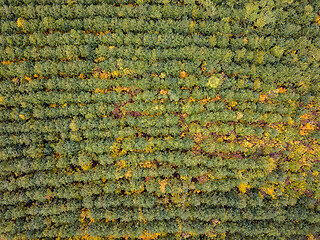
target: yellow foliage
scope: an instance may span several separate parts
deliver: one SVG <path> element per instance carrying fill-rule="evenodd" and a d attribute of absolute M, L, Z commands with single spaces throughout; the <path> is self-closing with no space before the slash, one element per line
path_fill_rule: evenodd
<path fill-rule="evenodd" d="M 160 187 L 160 191 L 163 193 L 165 193 L 165 188 L 167 184 L 167 179 L 165 179 L 161 181 L 159 180 Z"/>
<path fill-rule="evenodd" d="M 151 161 L 148 161 L 140 163 L 140 166 L 146 168 L 151 168 L 153 165 Z"/>
<path fill-rule="evenodd" d="M 0 98 L 0 104 L 4 104 L 5 103 L 6 97 L 2 96 Z"/>
<path fill-rule="evenodd" d="M 159 78 L 163 79 L 166 78 L 166 75 L 163 71 L 159 76 Z"/>
<path fill-rule="evenodd" d="M 119 76 L 119 71 L 117 70 L 111 73 L 112 78 L 113 77 L 115 77 Z"/>
<path fill-rule="evenodd" d="M 290 120 L 288 122 L 289 125 L 293 125 L 294 124 L 294 120 L 290 117 Z"/>
<path fill-rule="evenodd" d="M 24 76 L 26 77 L 24 79 L 30 82 L 31 80 L 32 82 L 32 78 L 28 76 Z"/>
<path fill-rule="evenodd" d="M 110 150 L 112 154 L 113 157 L 117 157 L 118 156 L 120 151 L 121 143 L 120 141 L 116 141 L 118 142 L 114 142 L 110 148 Z"/>
<path fill-rule="evenodd" d="M 274 188 L 266 188 L 266 193 L 272 196 L 272 198 L 275 198 L 275 196 L 274 193 L 275 195 Z"/>
<path fill-rule="evenodd" d="M 214 75 L 212 76 L 208 79 L 208 81 L 206 85 L 207 86 L 211 88 L 216 88 L 222 83 L 222 79 L 221 79 L 218 77 Z"/>
<path fill-rule="evenodd" d="M 17 21 L 17 26 L 23 28 L 23 24 L 25 20 L 21 18 L 18 18 Z"/>
<path fill-rule="evenodd" d="M 310 130 L 314 130 L 315 129 L 314 125 L 312 125 L 309 123 L 308 123 L 305 125 L 305 129 Z"/>
<path fill-rule="evenodd" d="M 136 72 L 133 70 L 128 68 L 124 68 L 126 69 L 123 69 L 123 74 L 124 76 L 128 75 L 132 75 Z"/>
<path fill-rule="evenodd" d="M 145 224 L 146 222 L 146 221 L 144 217 L 143 216 L 143 212 L 141 207 L 139 207 L 139 220 L 144 222 Z"/>
<path fill-rule="evenodd" d="M 191 21 L 190 25 L 189 26 L 189 32 L 192 33 L 195 31 L 195 26 L 197 25 L 196 21 Z"/>
<path fill-rule="evenodd" d="M 82 224 L 84 222 L 86 217 L 88 213 L 88 210 L 84 208 L 81 210 L 80 221 Z"/>
<path fill-rule="evenodd" d="M 183 180 L 188 180 L 190 178 L 187 176 L 181 176 L 179 177 Z"/>
<path fill-rule="evenodd" d="M 24 120 L 26 120 L 26 117 L 22 114 L 20 114 L 19 117 Z"/>
<path fill-rule="evenodd" d="M 262 64 L 262 63 L 264 59 L 264 57 L 266 53 L 263 51 L 259 51 L 258 49 L 256 57 L 257 59 L 258 64 Z"/>
<path fill-rule="evenodd" d="M 145 230 L 143 235 L 141 235 L 140 234 L 139 239 L 146 240 L 150 240 L 158 238 L 161 234 L 159 233 L 153 233 L 153 234 L 149 232 L 146 230 Z"/>
<path fill-rule="evenodd" d="M 243 116 L 244 115 L 240 112 L 237 112 L 237 116 L 235 120 L 237 121 L 238 120 L 242 118 Z"/>
<path fill-rule="evenodd" d="M 251 148 L 253 145 L 253 144 L 249 142 L 246 140 L 242 142 L 242 146 Z"/>
<path fill-rule="evenodd" d="M 261 190 L 264 191 L 264 192 L 272 197 L 272 199 L 275 199 L 276 198 L 274 188 L 274 186 L 270 186 L 268 187 L 262 187 Z"/>
<path fill-rule="evenodd" d="M 20 82 L 21 81 L 17 78 L 13 78 L 12 80 L 15 84 L 19 84 Z"/>
<path fill-rule="evenodd" d="M 105 61 L 106 59 L 107 58 L 100 56 L 102 57 L 99 57 L 94 60 L 96 63 Z"/>
<path fill-rule="evenodd" d="M 235 101 L 231 101 L 229 104 L 230 107 L 235 107 L 237 104 L 237 102 Z"/>
<path fill-rule="evenodd" d="M 95 89 L 94 93 L 104 93 L 105 91 L 105 90 L 98 88 L 96 89 Z"/>
<path fill-rule="evenodd" d="M 73 0 L 67 0 L 67 2 L 69 6 L 73 6 L 75 3 L 75 1 Z"/>
<path fill-rule="evenodd" d="M 315 240 L 316 238 L 310 233 L 308 233 L 307 238 L 309 240 Z M 319 21 L 320 21 L 320 20 L 319 19 Z M 320 25 L 320 24 L 319 23 L 319 25 Z"/>
<path fill-rule="evenodd" d="M 249 185 L 244 183 L 240 183 L 240 186 L 239 184 L 238 188 L 241 193 L 246 193 L 246 189 L 251 187 Z"/>
<path fill-rule="evenodd" d="M 125 161 L 123 160 L 121 160 L 119 161 L 114 165 L 121 169 L 123 169 L 127 167 L 127 165 Z"/>
<path fill-rule="evenodd" d="M 126 173 L 124 175 L 125 178 L 130 178 L 132 176 L 132 172 L 133 171 L 130 170 L 126 171 Z"/>
<path fill-rule="evenodd" d="M 154 150 L 153 146 L 150 145 L 148 146 L 143 150 L 147 153 L 151 153 L 155 151 Z"/>
<path fill-rule="evenodd" d="M 85 171 L 89 170 L 91 167 L 91 163 L 89 163 L 87 164 L 82 166 L 82 169 Z"/>
<path fill-rule="evenodd" d="M 276 163 L 274 159 L 273 158 L 269 158 L 268 160 L 268 164 L 266 169 L 269 173 L 273 171 L 276 167 Z"/>
<path fill-rule="evenodd" d="M 196 101 L 192 96 L 189 98 L 189 102 L 195 102 Z"/>

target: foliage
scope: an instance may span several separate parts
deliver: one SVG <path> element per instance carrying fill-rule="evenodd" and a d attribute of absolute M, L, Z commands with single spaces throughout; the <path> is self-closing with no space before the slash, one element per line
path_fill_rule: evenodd
<path fill-rule="evenodd" d="M 318 1 L 276 0 L 272 1 L 146 0 L 44 0 L 34 1 L 0 0 L 0 239 L 84 239 L 88 240 L 121 239 L 319 239 L 320 235 L 320 143 L 320 81 L 320 21 Z"/>

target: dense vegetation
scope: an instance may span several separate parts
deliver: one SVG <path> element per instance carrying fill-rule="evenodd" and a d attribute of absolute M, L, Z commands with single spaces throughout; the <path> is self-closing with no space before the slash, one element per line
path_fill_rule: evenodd
<path fill-rule="evenodd" d="M 0 0 L 0 238 L 7 239 L 186 239 L 319 239 L 320 233 L 320 93 L 320 0 L 240 0 L 180 0 Z"/>

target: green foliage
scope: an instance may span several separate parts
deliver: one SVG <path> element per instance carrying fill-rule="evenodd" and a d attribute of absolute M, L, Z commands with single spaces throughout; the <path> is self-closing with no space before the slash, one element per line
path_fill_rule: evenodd
<path fill-rule="evenodd" d="M 34 1 L 0 0 L 1 23 L 0 34 L 0 239 L 42 239 L 46 238 L 85 239 L 284 239 L 318 239 L 320 232 L 319 209 L 320 187 L 319 148 L 319 49 L 320 17 L 317 1 L 277 0 L 273 1 L 139 0 L 67 0 L 44 0 Z"/>

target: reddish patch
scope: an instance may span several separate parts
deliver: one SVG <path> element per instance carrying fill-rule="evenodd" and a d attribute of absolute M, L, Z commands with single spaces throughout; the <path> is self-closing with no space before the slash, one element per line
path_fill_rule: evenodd
<path fill-rule="evenodd" d="M 122 117 L 123 115 L 121 112 L 119 107 L 116 107 L 113 112 L 113 115 L 116 116 L 114 117 L 118 119 Z"/>
<path fill-rule="evenodd" d="M 146 182 L 147 182 L 151 179 L 153 178 L 150 176 L 146 176 L 144 180 Z"/>
<path fill-rule="evenodd" d="M 290 185 L 292 182 L 288 180 L 291 178 L 287 177 L 285 181 L 286 186 L 287 185 Z"/>
<path fill-rule="evenodd" d="M 305 194 L 309 197 L 311 197 L 313 193 L 310 189 L 306 189 L 308 190 L 305 190 Z"/>
<path fill-rule="evenodd" d="M 137 117 L 142 115 L 140 112 L 136 111 L 133 111 L 129 112 L 130 115 L 134 117 Z"/>
<path fill-rule="evenodd" d="M 201 184 L 202 184 L 208 181 L 209 180 L 207 174 L 204 174 L 198 177 L 196 177 L 196 180 Z"/>

